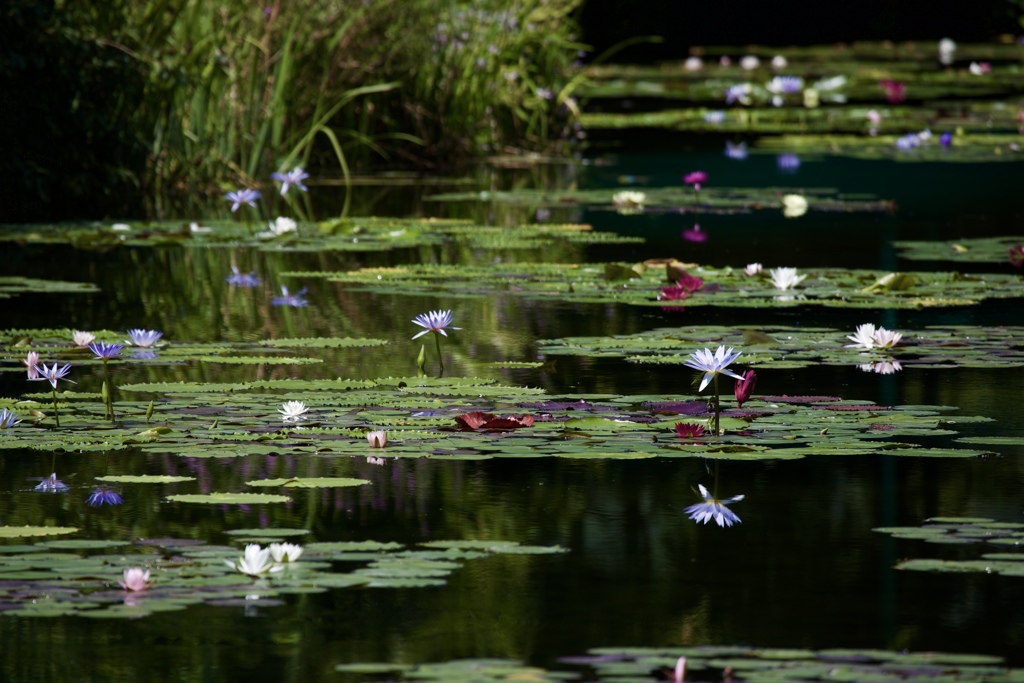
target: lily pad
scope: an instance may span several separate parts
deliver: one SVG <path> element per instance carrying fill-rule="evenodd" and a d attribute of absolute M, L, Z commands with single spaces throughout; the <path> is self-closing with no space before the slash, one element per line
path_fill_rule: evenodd
<path fill-rule="evenodd" d="M 211 493 L 207 494 L 179 494 L 167 496 L 166 500 L 173 502 L 208 504 L 241 505 L 288 502 L 292 500 L 288 496 L 272 494 L 242 493 Z"/>

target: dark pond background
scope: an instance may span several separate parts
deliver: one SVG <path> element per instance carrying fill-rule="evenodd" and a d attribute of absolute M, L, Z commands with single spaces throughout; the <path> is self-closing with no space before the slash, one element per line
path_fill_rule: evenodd
<path fill-rule="evenodd" d="M 0 524 L 78 525 L 86 538 L 186 537 L 227 544 L 226 529 L 269 525 L 310 529 L 305 540 L 417 541 L 480 538 L 569 547 L 566 555 L 469 560 L 441 589 L 335 589 L 321 595 L 289 596 L 280 607 L 196 607 L 134 621 L 0 616 L 0 679 L 7 681 L 103 681 L 348 680 L 331 667 L 353 661 L 425 662 L 479 656 L 510 657 L 541 665 L 600 646 L 731 644 L 801 648 L 862 647 L 992 653 L 1024 666 L 1024 580 L 1012 577 L 899 572 L 892 565 L 908 557 L 977 557 L 995 546 L 944 546 L 890 538 L 870 530 L 883 525 L 919 525 L 928 517 L 951 514 L 1023 522 L 1024 448 L 999 446 L 994 457 L 964 460 L 873 456 L 770 462 L 721 462 L 720 494 L 747 496 L 733 507 L 743 522 L 730 529 L 697 525 L 683 515 L 698 483 L 710 484 L 713 466 L 700 459 L 616 461 L 552 459 L 449 462 L 404 459 L 380 467 L 352 461 L 347 472 L 374 481 L 366 490 L 338 489 L 295 495 L 292 505 L 217 508 L 162 502 L 175 486 L 134 487 L 120 508 L 84 506 L 94 476 L 109 472 L 189 474 L 219 490 L 238 490 L 248 478 L 310 472 L 323 465 L 308 457 L 272 456 L 224 461 L 118 454 L 58 455 L 58 468 L 73 488 L 66 496 L 32 493 L 33 480 L 50 472 L 50 453 L 0 450 Z M 661 135 L 597 141 L 579 164 L 527 169 L 487 169 L 451 185 L 357 187 L 352 213 L 457 216 L 506 225 L 537 220 L 535 211 L 475 203 L 440 205 L 423 197 L 447 189 L 538 186 L 616 187 L 626 174 L 652 186 L 679 184 L 682 173 L 703 168 L 714 185 L 830 187 L 895 199 L 893 214 L 810 214 L 794 220 L 773 211 L 701 217 L 709 241 L 697 245 L 679 239 L 694 217 L 675 214 L 620 215 L 604 207 L 554 209 L 548 221 L 589 222 L 599 229 L 647 237 L 645 245 L 506 254 L 468 249 L 458 244 L 381 254 L 278 254 L 240 250 L 118 249 L 106 253 L 6 245 L 2 273 L 95 282 L 102 294 L 63 296 L 25 295 L 4 302 L 4 327 L 157 328 L 173 340 L 259 339 L 268 336 L 374 336 L 394 342 L 384 349 L 329 351 L 324 366 L 257 368 L 208 366 L 120 367 L 114 381 L 171 380 L 226 381 L 264 377 L 311 376 L 365 378 L 415 372 L 414 314 L 452 307 L 458 327 L 445 343 L 448 374 L 493 377 L 562 394 L 675 392 L 691 397 L 689 370 L 559 356 L 553 369 L 503 370 L 484 365 L 495 360 L 536 360 L 538 338 L 624 334 L 664 326 L 714 324 L 829 326 L 849 331 L 866 321 L 905 331 L 931 324 L 1021 324 L 1019 301 L 910 312 L 796 308 L 778 312 L 700 307 L 677 314 L 660 310 L 534 302 L 508 297 L 451 300 L 359 294 L 334 283 L 287 281 L 278 272 L 414 262 L 486 262 L 500 257 L 553 261 L 632 260 L 669 256 L 710 264 L 951 270 L 950 264 L 899 261 L 890 241 L 1020 234 L 1019 165 L 924 164 L 807 158 L 795 174 L 782 174 L 771 155 L 733 161 L 720 154 L 724 141 Z M 852 367 L 759 372 L 758 394 L 830 394 L 882 403 L 957 406 L 955 414 L 995 417 L 992 423 L 964 425 L 961 434 L 1024 436 L 1023 369 L 913 369 L 889 377 L 863 373 Z M 267 304 L 280 284 L 309 286 L 309 308 L 283 311 Z M 231 292 L 224 281 L 232 259 L 263 278 L 256 290 Z M 312 199 L 321 217 L 340 205 L 342 189 L 317 186 Z M 0 390 L 9 397 L 27 393 L 20 372 L 2 372 Z M 81 372 L 81 390 L 98 387 L 98 376 Z"/>

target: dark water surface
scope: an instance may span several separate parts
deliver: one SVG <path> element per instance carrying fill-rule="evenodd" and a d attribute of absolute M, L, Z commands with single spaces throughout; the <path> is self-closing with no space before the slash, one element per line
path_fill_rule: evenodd
<path fill-rule="evenodd" d="M 551 667 L 557 658 L 603 646 L 733 644 L 795 648 L 859 647 L 992 653 L 1024 666 L 1024 581 L 1018 577 L 898 572 L 893 564 L 908 557 L 974 558 L 996 547 L 945 546 L 891 538 L 870 529 L 954 515 L 1024 522 L 1024 447 L 997 445 L 995 457 L 968 460 L 870 456 L 720 463 L 720 493 L 747 497 L 733 506 L 743 523 L 729 529 L 694 524 L 683 513 L 698 483 L 709 484 L 715 465 L 698 459 L 600 460 L 531 459 L 448 462 L 400 459 L 382 467 L 352 462 L 351 473 L 374 481 L 363 489 L 320 489 L 285 506 L 207 508 L 162 502 L 169 488 L 139 493 L 117 508 L 88 509 L 82 503 L 94 477 L 103 472 L 195 475 L 218 490 L 237 490 L 250 478 L 316 470 L 312 457 L 262 456 L 223 462 L 119 453 L 58 456 L 58 466 L 74 489 L 62 497 L 32 493 L 32 478 L 49 471 L 51 453 L 0 449 L 0 524 L 78 525 L 87 538 L 186 537 L 227 544 L 226 529 L 269 525 L 311 529 L 306 541 L 373 540 L 409 543 L 443 539 L 504 539 L 570 548 L 563 556 L 493 556 L 467 562 L 442 588 L 336 589 L 320 595 L 288 596 L 283 607 L 195 607 L 134 621 L 0 616 L 0 678 L 4 681 L 101 681 L 348 680 L 332 671 L 334 664 L 357 661 L 429 662 L 466 657 L 509 657 Z M 537 360 L 536 338 L 630 333 L 664 326 L 714 324 L 830 326 L 850 331 L 869 320 L 902 331 L 934 324 L 1021 325 L 1019 301 L 929 311 L 749 310 L 698 308 L 681 312 L 526 301 L 512 297 L 450 300 L 354 293 L 335 283 L 308 281 L 310 307 L 287 311 L 267 306 L 285 270 L 333 269 L 371 264 L 484 261 L 497 255 L 445 247 L 393 253 L 307 255 L 165 249 L 90 252 L 6 246 L 3 273 L 95 282 L 101 295 L 23 296 L 4 302 L 4 327 L 158 328 L 177 340 L 255 340 L 270 336 L 373 336 L 395 342 L 384 349 L 326 351 L 325 365 L 262 369 L 263 377 L 378 377 L 415 372 L 414 314 L 451 307 L 460 328 L 445 341 L 448 375 L 487 376 L 546 389 L 553 394 L 673 392 L 691 398 L 689 370 L 560 356 L 552 369 L 495 369 L 491 360 Z M 710 240 L 697 246 L 679 239 L 694 217 L 675 214 L 624 216 L 602 209 L 555 208 L 550 220 L 588 222 L 597 228 L 648 237 L 648 243 L 546 255 L 553 259 L 630 261 L 670 255 L 707 264 L 953 270 L 951 265 L 900 262 L 890 244 L 895 239 L 943 239 L 1020 233 L 1019 164 L 905 164 L 827 159 L 806 160 L 796 174 L 779 174 L 773 156 L 734 161 L 677 139 L 670 152 L 637 145 L 619 148 L 611 165 L 592 164 L 556 172 L 583 187 L 615 187 L 621 175 L 642 176 L 650 186 L 677 184 L 684 171 L 708 170 L 711 185 L 832 187 L 896 200 L 893 214 L 814 214 L 790 221 L 777 212 L 701 217 Z M 992 417 L 996 422 L 964 425 L 959 435 L 1024 435 L 1024 369 L 910 369 L 888 377 L 850 368 L 759 371 L 758 394 L 830 394 L 882 403 L 957 406 L 956 415 Z M 253 368 L 194 365 L 117 368 L 116 383 L 165 380 L 234 381 L 252 378 Z M 502 223 L 534 220 L 533 208 L 517 212 L 478 204 L 444 205 L 419 200 L 410 188 L 405 207 Z M 232 258 L 264 277 L 258 290 L 232 293 L 223 282 Z M 0 372 L 0 392 L 8 397 L 27 393 L 20 373 Z M 530 184 L 529 171 L 500 173 L 495 182 Z M 926 445 L 949 446 L 951 437 L 932 437 Z M 365 187 L 365 206 L 379 200 Z"/>

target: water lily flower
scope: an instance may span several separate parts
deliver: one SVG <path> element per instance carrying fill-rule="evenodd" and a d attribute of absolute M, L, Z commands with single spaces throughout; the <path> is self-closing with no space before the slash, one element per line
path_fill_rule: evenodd
<path fill-rule="evenodd" d="M 896 148 L 901 151 L 908 151 L 920 147 L 921 143 L 921 138 L 918 134 L 910 133 L 896 139 L 895 144 Z"/>
<path fill-rule="evenodd" d="M 1017 244 L 1009 248 L 1009 260 L 1010 264 L 1018 268 L 1024 267 L 1024 245 L 1020 244 Z"/>
<path fill-rule="evenodd" d="M 703 171 L 694 171 L 685 175 L 683 178 L 684 183 L 688 185 L 693 185 L 695 190 L 699 191 L 701 184 L 707 181 L 708 177 L 707 173 Z"/>
<path fill-rule="evenodd" d="M 232 213 L 236 212 L 242 204 L 255 208 L 255 202 L 261 198 L 261 193 L 257 190 L 247 188 L 243 188 L 233 192 L 228 192 L 223 198 L 233 203 L 231 209 Z"/>
<path fill-rule="evenodd" d="M 703 119 L 706 123 L 715 125 L 720 124 L 725 121 L 725 112 L 720 110 L 712 110 L 707 112 L 703 115 Z"/>
<path fill-rule="evenodd" d="M 740 63 L 741 68 L 748 71 L 756 69 L 760 66 L 760 59 L 753 55 L 747 55 L 741 58 Z"/>
<path fill-rule="evenodd" d="M 290 294 L 288 288 L 282 284 L 281 288 L 282 296 L 271 299 L 271 305 L 277 306 L 304 307 L 308 305 L 308 300 L 302 297 L 308 290 L 304 287 L 294 294 Z"/>
<path fill-rule="evenodd" d="M 778 70 L 786 68 L 788 65 L 788 60 L 782 55 L 775 55 L 771 61 L 771 68 Z"/>
<path fill-rule="evenodd" d="M 743 372 L 743 378 L 736 381 L 734 387 L 734 395 L 737 401 L 738 407 L 742 407 L 742 404 L 749 399 L 756 385 L 756 373 L 753 369 Z"/>
<path fill-rule="evenodd" d="M 703 67 L 703 62 L 700 57 L 692 56 L 685 59 L 683 66 L 686 71 L 693 72 L 700 71 Z"/>
<path fill-rule="evenodd" d="M 116 343 L 95 342 L 88 345 L 89 350 L 94 354 L 95 358 L 104 360 L 117 357 L 125 345 Z"/>
<path fill-rule="evenodd" d="M 132 592 L 139 592 L 144 591 L 151 587 L 154 583 L 149 581 L 151 571 L 136 567 L 125 569 L 123 575 L 123 580 L 117 581 L 125 591 Z"/>
<path fill-rule="evenodd" d="M 871 363 L 858 364 L 858 369 L 865 372 L 871 372 L 884 375 L 893 374 L 902 370 L 902 364 L 898 361 L 893 360 L 889 361 L 883 361 Z"/>
<path fill-rule="evenodd" d="M 744 273 L 748 276 L 754 276 L 762 274 L 763 271 L 763 267 L 761 263 L 755 263 L 747 264 L 744 268 Z"/>
<path fill-rule="evenodd" d="M 771 93 L 777 95 L 791 94 L 799 92 L 803 87 L 804 82 L 802 78 L 795 76 L 774 76 L 765 86 L 766 90 Z"/>
<path fill-rule="evenodd" d="M 3 409 L 0 409 L 0 429 L 8 429 L 17 425 L 21 421 L 17 418 L 17 414 L 4 407 Z"/>
<path fill-rule="evenodd" d="M 282 183 L 280 193 L 283 197 L 287 192 L 290 186 L 293 185 L 304 192 L 309 190 L 302 182 L 310 176 L 300 167 L 296 167 L 289 171 L 284 173 L 276 172 L 271 174 L 272 179 Z"/>
<path fill-rule="evenodd" d="M 739 357 L 742 352 L 733 352 L 733 347 L 727 348 L 721 344 L 713 354 L 708 348 L 691 353 L 691 359 L 686 361 L 684 365 L 704 373 L 698 391 L 703 391 L 716 375 L 723 374 L 730 376 L 736 379 L 743 379 L 743 377 L 726 368 Z"/>
<path fill-rule="evenodd" d="M 832 91 L 837 90 L 845 86 L 847 82 L 847 77 L 843 75 L 839 75 L 831 77 L 820 79 L 811 86 L 818 91 Z M 830 96 L 830 99 L 836 100 L 835 96 Z M 845 101 L 845 97 L 843 99 L 837 101 Z"/>
<path fill-rule="evenodd" d="M 870 323 L 864 323 L 857 327 L 854 335 L 849 335 L 846 337 L 855 343 L 847 346 L 846 344 L 846 348 L 860 348 L 869 349 L 873 348 L 875 344 L 874 337 L 876 330 L 875 324 Z"/>
<path fill-rule="evenodd" d="M 769 271 L 771 282 L 778 290 L 786 290 L 794 288 L 802 282 L 808 275 L 797 275 L 797 268 L 781 267 L 783 268 L 774 268 Z"/>
<path fill-rule="evenodd" d="M 731 104 L 735 102 L 745 105 L 751 105 L 750 95 L 752 91 L 752 87 L 750 83 L 743 83 L 727 87 L 725 95 L 726 104 Z"/>
<path fill-rule="evenodd" d="M 708 238 L 708 233 L 702 232 L 699 224 L 695 224 L 691 230 L 683 231 L 681 235 L 684 240 L 692 242 L 705 242 Z"/>
<path fill-rule="evenodd" d="M 719 60 L 719 65 L 722 67 L 728 67 L 732 65 L 731 59 L 726 55 L 722 55 Z"/>
<path fill-rule="evenodd" d="M 302 401 L 288 401 L 283 403 L 279 411 L 284 422 L 297 422 L 304 419 L 303 415 L 308 411 L 308 407 Z"/>
<path fill-rule="evenodd" d="M 191 234 L 203 234 L 212 232 L 213 229 L 210 227 L 202 226 L 198 223 L 192 221 L 189 225 L 189 229 Z"/>
<path fill-rule="evenodd" d="M 248 544 L 245 549 L 243 556 L 236 561 L 224 560 L 226 565 L 244 574 L 252 576 L 259 576 L 264 574 L 283 571 L 284 567 L 272 561 L 270 548 L 261 549 L 260 544 Z"/>
<path fill-rule="evenodd" d="M 733 143 L 730 141 L 726 141 L 725 156 L 728 158 L 736 160 L 745 160 L 748 156 L 748 150 L 745 142 Z"/>
<path fill-rule="evenodd" d="M 776 159 L 778 170 L 783 173 L 795 173 L 799 168 L 801 164 L 801 160 L 796 154 L 788 153 L 783 153 L 785 154 L 778 155 Z"/>
<path fill-rule="evenodd" d="M 275 236 L 280 236 L 290 232 L 297 232 L 297 224 L 295 220 L 287 217 L 282 217 L 278 216 L 274 222 L 269 223 L 269 231 Z"/>
<path fill-rule="evenodd" d="M 953 63 L 957 46 L 957 44 L 951 38 L 942 38 L 938 44 L 938 58 L 940 63 L 947 66 Z"/>
<path fill-rule="evenodd" d="M 977 76 L 983 75 L 991 71 L 991 65 L 987 62 L 970 62 L 969 69 L 970 73 Z"/>
<path fill-rule="evenodd" d="M 684 512 L 690 515 L 690 519 L 705 524 L 713 518 L 720 527 L 730 526 L 735 523 L 740 523 L 741 519 L 726 506 L 744 499 L 744 494 L 725 499 L 717 499 L 712 496 L 703 485 L 698 485 L 703 501 L 685 508 Z"/>
<path fill-rule="evenodd" d="M 940 145 L 945 148 L 950 147 L 953 139 L 953 134 L 947 131 L 942 133 L 939 138 Z"/>
<path fill-rule="evenodd" d="M 66 492 L 70 487 L 58 479 L 56 474 L 52 473 L 50 476 L 42 480 L 40 484 L 34 487 L 34 490 L 42 492 L 49 492 L 53 493 L 62 492 Z"/>
<path fill-rule="evenodd" d="M 269 547 L 270 554 L 275 562 L 280 563 L 287 563 L 296 562 L 302 554 L 304 549 L 300 545 L 288 543 L 272 543 Z"/>
<path fill-rule="evenodd" d="M 70 363 L 66 364 L 62 367 L 59 367 L 57 361 L 50 368 L 44 364 L 36 366 L 37 371 L 40 376 L 35 378 L 28 378 L 31 380 L 46 380 L 50 382 L 52 387 L 56 389 L 58 381 L 66 377 L 69 372 L 71 367 Z"/>
<path fill-rule="evenodd" d="M 809 204 L 806 198 L 801 195 L 795 194 L 789 194 L 782 197 L 783 211 L 783 215 L 787 218 L 794 218 L 802 216 L 807 213 Z"/>
<path fill-rule="evenodd" d="M 126 232 L 131 230 L 131 226 L 127 224 L 123 223 L 116 223 L 111 226 L 112 231 Z"/>
<path fill-rule="evenodd" d="M 95 335 L 89 332 L 79 331 L 75 330 L 72 334 L 73 341 L 79 348 L 85 348 L 95 340 Z"/>
<path fill-rule="evenodd" d="M 658 300 L 662 300 L 675 301 L 685 299 L 690 295 L 691 290 L 675 285 L 662 287 L 661 292 L 658 296 Z"/>
<path fill-rule="evenodd" d="M 870 109 L 865 115 L 871 126 L 877 126 L 881 123 L 882 118 L 881 114 L 875 109 Z"/>
<path fill-rule="evenodd" d="M 384 448 L 387 443 L 387 432 L 384 430 L 375 430 L 366 434 L 367 441 L 372 448 Z"/>
<path fill-rule="evenodd" d="M 901 82 L 896 81 L 889 79 L 879 80 L 879 85 L 885 94 L 888 102 L 895 104 L 903 102 L 905 98 L 905 85 Z"/>
<path fill-rule="evenodd" d="M 27 353 L 26 358 L 21 360 L 21 363 L 27 367 L 27 379 L 39 379 L 39 373 L 37 366 L 40 360 L 39 352 L 32 351 Z"/>
<path fill-rule="evenodd" d="M 898 332 L 887 330 L 884 328 L 880 328 L 875 331 L 872 337 L 875 345 L 879 348 L 893 348 L 899 342 L 903 335 Z"/>
<path fill-rule="evenodd" d="M 99 486 L 90 494 L 86 500 L 87 505 L 95 507 L 99 507 L 105 504 L 114 505 L 119 505 L 124 502 L 123 498 L 111 487 L 107 486 Z"/>
<path fill-rule="evenodd" d="M 461 328 L 451 326 L 453 319 L 453 315 L 451 310 L 444 311 L 438 310 L 418 315 L 412 322 L 426 329 L 413 336 L 412 340 L 430 332 L 435 332 L 447 337 L 445 329 L 461 330 Z"/>
<path fill-rule="evenodd" d="M 803 105 L 807 108 L 815 108 L 819 106 L 820 102 L 820 96 L 818 90 L 811 88 L 806 88 L 803 92 Z M 779 99 L 780 101 L 776 106 L 781 106 L 781 101 L 781 97 L 776 97 L 772 100 Z M 830 99 L 842 98 L 842 96 L 835 96 Z"/>
<path fill-rule="evenodd" d="M 701 425 L 691 423 L 681 422 L 674 425 L 676 434 L 681 438 L 687 439 L 700 437 L 705 435 L 705 428 Z"/>
<path fill-rule="evenodd" d="M 254 271 L 247 273 L 241 273 L 237 267 L 238 266 L 231 266 L 232 270 L 232 274 L 225 279 L 229 284 L 234 286 L 251 287 L 258 286 L 259 280 Z"/>
<path fill-rule="evenodd" d="M 631 208 L 641 208 L 646 201 L 646 194 L 638 191 L 627 191 L 615 192 L 612 197 L 612 201 L 615 206 Z"/>
<path fill-rule="evenodd" d="M 124 344 L 131 345 L 143 348 L 150 348 L 162 337 L 163 333 L 155 330 L 146 330 L 139 328 L 129 329 L 128 334 L 131 340 L 126 340 Z"/>

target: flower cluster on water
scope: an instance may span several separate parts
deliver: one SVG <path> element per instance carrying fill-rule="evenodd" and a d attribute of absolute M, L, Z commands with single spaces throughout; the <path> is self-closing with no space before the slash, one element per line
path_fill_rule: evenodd
<path fill-rule="evenodd" d="M 886 349 L 895 347 L 903 337 L 902 333 L 887 330 L 883 327 L 876 328 L 873 323 L 866 323 L 858 326 L 854 334 L 846 336 L 853 344 L 846 345 L 847 348 L 862 348 L 866 350 L 876 349 Z"/>
<path fill-rule="evenodd" d="M 243 555 L 236 560 L 224 560 L 226 565 L 244 574 L 255 577 L 283 571 L 287 563 L 296 562 L 303 553 L 303 547 L 288 543 L 272 543 L 267 548 L 263 548 L 258 544 L 250 544 L 245 547 Z"/>

